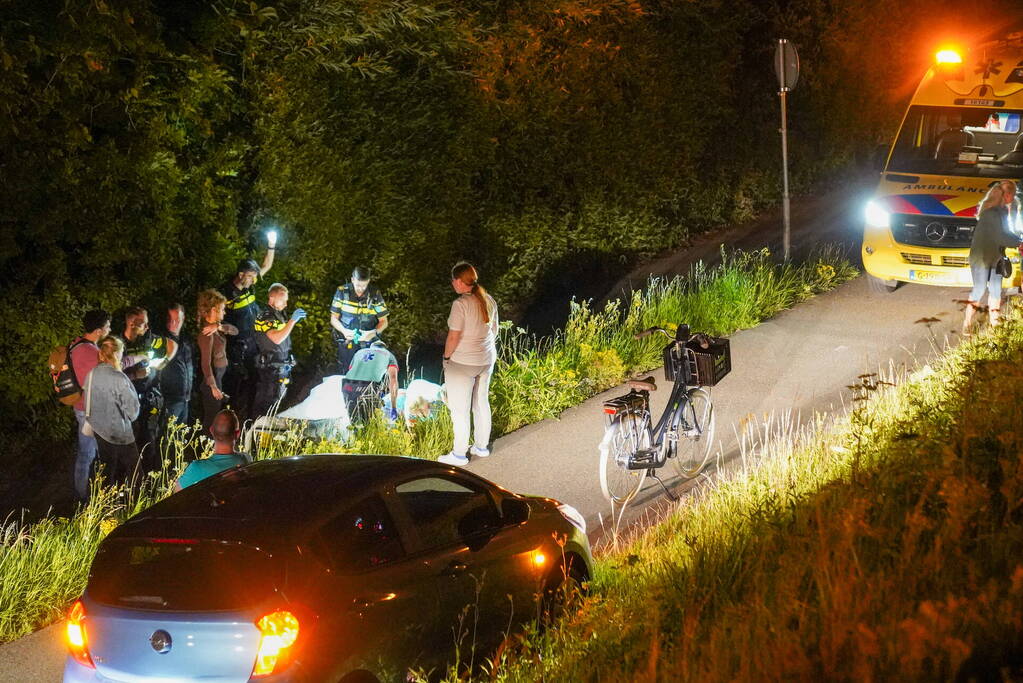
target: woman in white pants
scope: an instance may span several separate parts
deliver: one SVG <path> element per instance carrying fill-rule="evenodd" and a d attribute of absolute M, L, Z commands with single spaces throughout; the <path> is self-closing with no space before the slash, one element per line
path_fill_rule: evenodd
<path fill-rule="evenodd" d="M 438 459 L 442 463 L 461 466 L 468 463 L 467 451 L 475 457 L 487 457 L 490 453 L 488 449 L 492 422 L 489 401 L 489 387 L 495 361 L 498 315 L 495 301 L 478 282 L 478 275 L 473 265 L 463 262 L 456 265 L 452 271 L 452 287 L 459 296 L 452 304 L 448 322 L 449 331 L 446 339 L 443 362 L 447 402 L 453 422 L 454 442 L 452 450 Z M 470 449 L 470 410 L 473 426 L 473 442 Z"/>

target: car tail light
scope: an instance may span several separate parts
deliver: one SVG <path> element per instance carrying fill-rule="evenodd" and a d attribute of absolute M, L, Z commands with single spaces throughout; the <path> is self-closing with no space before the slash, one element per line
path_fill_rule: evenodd
<path fill-rule="evenodd" d="M 94 669 L 95 665 L 88 651 L 86 631 L 84 623 L 85 613 L 83 603 L 79 600 L 74 603 L 70 611 L 66 625 L 66 633 L 69 651 L 73 658 L 81 664 Z"/>
<path fill-rule="evenodd" d="M 281 670 L 286 666 L 291 647 L 296 642 L 299 631 L 299 623 L 297 617 L 288 610 L 277 610 L 257 619 L 256 624 L 260 631 L 260 641 L 252 676 L 257 677 L 265 676 Z"/>

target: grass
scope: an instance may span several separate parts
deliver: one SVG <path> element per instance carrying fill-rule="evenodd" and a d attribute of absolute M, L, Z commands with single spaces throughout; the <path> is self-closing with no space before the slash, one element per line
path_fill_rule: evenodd
<path fill-rule="evenodd" d="M 930 366 L 891 384 L 866 375 L 855 389 L 854 407 L 846 417 L 795 430 L 782 421 L 763 425 L 758 438 L 746 446 L 742 463 L 694 498 L 681 503 L 662 521 L 602 556 L 585 606 L 542 637 L 534 633 L 492 667 L 491 677 L 497 681 L 625 680 L 656 681 L 869 680 L 1019 680 L 1023 673 L 1023 323 L 1018 312 L 1003 327 L 950 350 Z"/>
<path fill-rule="evenodd" d="M 856 272 L 838 249 L 824 249 L 802 264 L 776 265 L 768 252 L 723 254 L 722 264 L 709 269 L 699 265 L 686 278 L 656 279 L 626 302 L 610 302 L 602 311 L 592 311 L 586 303 L 575 303 L 566 330 L 550 338 L 538 339 L 508 325 L 502 332 L 501 353 L 492 385 L 495 436 L 552 416 L 607 388 L 617 385 L 627 374 L 659 365 L 661 342 L 652 338 L 636 341 L 633 334 L 655 324 L 671 329 L 680 322 L 688 322 L 695 330 L 721 335 L 754 325 L 784 309 L 853 278 Z M 209 441 L 197 439 L 189 429 L 178 429 L 163 453 L 163 468 L 149 477 L 136 494 L 114 489 L 96 489 L 91 502 L 69 518 L 47 518 L 30 526 L 13 519 L 0 526 L 0 643 L 12 640 L 61 619 L 68 605 L 84 590 L 89 565 L 101 538 L 119 523 L 169 494 L 187 452 L 209 451 Z M 262 441 L 258 457 L 284 457 L 301 453 L 351 452 L 409 455 L 433 459 L 450 449 L 452 439 L 450 418 L 444 412 L 436 419 L 397 429 L 377 416 L 346 441 L 304 437 L 298 429 Z"/>

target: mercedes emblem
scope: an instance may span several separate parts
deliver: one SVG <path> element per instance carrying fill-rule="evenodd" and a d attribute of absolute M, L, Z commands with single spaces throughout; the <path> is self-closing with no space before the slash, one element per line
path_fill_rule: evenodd
<path fill-rule="evenodd" d="M 156 630 L 150 638 L 150 643 L 155 652 L 161 654 L 165 654 L 171 650 L 172 642 L 170 634 L 163 630 Z"/>
<path fill-rule="evenodd" d="M 944 224 L 937 222 L 930 222 L 925 228 L 924 233 L 927 239 L 932 242 L 935 243 L 939 242 L 947 236 L 947 229 Z"/>

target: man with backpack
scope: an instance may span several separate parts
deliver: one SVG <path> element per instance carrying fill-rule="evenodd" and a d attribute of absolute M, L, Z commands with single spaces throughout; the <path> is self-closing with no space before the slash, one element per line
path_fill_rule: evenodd
<path fill-rule="evenodd" d="M 78 499 L 84 502 L 89 499 L 90 473 L 92 465 L 97 453 L 97 445 L 94 435 L 83 433 L 83 427 L 86 421 L 85 412 L 85 397 L 82 388 L 89 373 L 99 362 L 98 342 L 110 333 L 111 316 L 105 310 L 89 310 L 83 317 L 83 334 L 68 345 L 66 352 L 74 384 L 77 388 L 78 400 L 72 405 L 77 422 L 77 449 L 73 473 L 73 486 Z"/>

